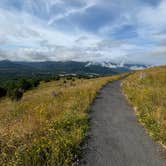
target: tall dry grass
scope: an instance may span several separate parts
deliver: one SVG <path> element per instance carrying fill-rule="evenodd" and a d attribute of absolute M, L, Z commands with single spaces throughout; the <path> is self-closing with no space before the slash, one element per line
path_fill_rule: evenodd
<path fill-rule="evenodd" d="M 166 66 L 162 66 L 164 67 L 157 67 L 145 70 L 139 71 L 128 77 L 124 82 L 123 87 L 124 91 L 128 98 L 130 103 L 135 107 L 137 111 L 137 115 L 140 121 L 142 122 L 149 132 L 151 136 L 152 136 L 163 144 L 166 145 Z"/>
<path fill-rule="evenodd" d="M 0 102 L 0 165 L 7 166 L 11 166 L 15 165 L 19 166 L 42 166 L 46 165 L 55 166 L 75 165 L 77 157 L 80 155 L 80 146 L 87 134 L 89 128 L 88 119 L 88 113 L 90 104 L 91 104 L 100 88 L 110 81 L 112 81 L 120 78 L 122 76 L 116 76 L 114 77 L 108 77 L 86 80 L 80 79 L 73 81 L 71 80 L 67 82 L 63 80 L 47 83 L 42 83 L 37 89 L 26 92 L 20 102 L 13 102 L 6 98 Z"/>

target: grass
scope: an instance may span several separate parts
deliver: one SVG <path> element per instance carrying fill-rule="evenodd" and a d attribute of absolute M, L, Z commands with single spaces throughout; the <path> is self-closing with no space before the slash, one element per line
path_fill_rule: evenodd
<path fill-rule="evenodd" d="M 131 75 L 124 81 L 123 85 L 124 93 L 126 94 L 129 101 L 136 109 L 136 111 L 139 121 L 145 126 L 149 133 L 153 138 L 161 143 L 166 146 L 166 66 L 162 66 L 164 67 L 157 67 L 145 70 L 139 71 Z"/>
<path fill-rule="evenodd" d="M 87 135 L 89 127 L 88 118 L 89 105 L 91 104 L 96 96 L 99 89 L 109 82 L 120 78 L 122 76 L 115 76 L 113 77 L 107 77 L 85 80 L 81 79 L 66 81 L 63 80 L 46 83 L 42 83 L 38 88 L 26 92 L 20 102 L 13 102 L 7 98 L 0 100 L 0 165 L 5 166 L 56 166 L 76 165 L 76 161 L 81 152 L 81 145 Z"/>

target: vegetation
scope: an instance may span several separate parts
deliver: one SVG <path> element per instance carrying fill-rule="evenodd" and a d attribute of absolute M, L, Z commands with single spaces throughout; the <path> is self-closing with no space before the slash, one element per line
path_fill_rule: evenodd
<path fill-rule="evenodd" d="M 16 62 L 5 60 L 4 61 L 0 61 L 0 85 L 2 80 L 2 82 L 3 82 L 7 80 L 16 79 L 22 77 L 30 77 L 28 78 L 36 77 L 45 78 L 49 78 L 52 76 L 54 76 L 62 74 L 74 74 L 87 76 L 91 75 L 96 76 L 98 75 L 103 76 L 114 75 L 120 73 L 122 73 L 128 71 L 130 71 L 125 68 L 119 70 L 115 69 L 112 69 L 98 65 L 94 65 L 86 66 L 89 62 L 76 62 L 72 61 L 60 62 L 47 61 L 43 62 Z"/>
<path fill-rule="evenodd" d="M 166 66 L 162 66 L 164 67 L 158 67 L 145 70 L 139 71 L 128 77 L 124 82 L 123 87 L 124 91 L 127 96 L 129 101 L 136 109 L 137 115 L 140 121 L 146 127 L 150 134 L 152 136 L 163 144 L 166 145 Z"/>
<path fill-rule="evenodd" d="M 42 82 L 37 88 L 25 92 L 23 98 L 18 102 L 13 101 L 8 98 L 1 99 L 0 104 L 0 165 L 7 166 L 14 165 L 19 166 L 42 166 L 46 165 L 55 166 L 76 165 L 76 161 L 81 152 L 80 151 L 81 144 L 86 137 L 89 128 L 88 121 L 88 113 L 90 104 L 91 104 L 100 88 L 110 81 L 112 81 L 120 78 L 122 76 L 115 76 L 113 77 L 107 77 L 92 79 L 63 79 L 46 83 Z M 25 86 L 25 89 L 29 89 L 29 86 Z"/>
<path fill-rule="evenodd" d="M 8 81 L 4 86 L 0 87 L 0 98 L 3 97 L 7 96 L 6 95 L 12 99 L 12 100 L 16 100 L 17 101 L 21 99 L 23 95 L 24 92 L 28 90 L 32 89 L 36 87 L 40 84 L 40 80 L 39 80 L 35 78 L 30 79 L 26 78 L 22 78 L 18 80 L 13 81 L 15 80 Z"/>
<path fill-rule="evenodd" d="M 7 92 L 5 88 L 0 87 L 0 98 L 6 96 Z"/>
<path fill-rule="evenodd" d="M 57 81 L 61 79 L 59 78 L 65 78 L 64 81 L 65 83 L 65 79 L 70 80 L 74 80 L 76 78 L 80 78 L 78 79 L 84 78 L 88 79 L 91 77 L 81 75 L 75 76 L 70 75 L 64 76 L 66 75 L 59 77 L 61 76 L 56 76 L 48 75 L 44 77 L 39 76 L 33 77 L 23 77 L 15 79 L 6 78 L 6 80 L 5 81 L 1 81 L 0 86 L 0 98 L 7 96 L 11 98 L 13 100 L 19 101 L 22 97 L 24 92 L 27 92 L 25 91 L 30 90 L 38 86 L 39 86 L 40 82 L 49 82 L 55 80 Z"/>

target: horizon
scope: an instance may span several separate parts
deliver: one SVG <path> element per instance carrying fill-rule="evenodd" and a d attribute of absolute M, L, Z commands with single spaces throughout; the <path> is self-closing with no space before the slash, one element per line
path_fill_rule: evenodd
<path fill-rule="evenodd" d="M 4 61 L 9 62 L 28 63 L 37 63 L 52 62 L 59 62 L 63 63 L 68 62 L 88 63 L 100 64 L 105 63 L 110 63 L 114 64 L 119 65 L 121 64 L 123 68 L 124 65 L 134 65 L 132 66 L 137 65 L 143 65 L 151 67 L 164 66 L 166 65 L 159 65 L 155 64 L 157 65 L 142 63 L 124 63 L 122 64 L 121 62 L 105 61 L 85 61 L 69 60 L 47 60 L 39 61 L 41 60 L 37 61 L 32 61 L 34 60 L 30 61 L 24 61 L 16 60 L 2 59 L 4 60 L 0 60 L 0 62 L 6 62 Z"/>
<path fill-rule="evenodd" d="M 26 1 L 20 0 L 0 0 L 0 20 L 1 24 L 0 29 L 0 61 L 7 59 L 11 61 L 42 62 L 47 61 L 65 61 L 88 62 L 106 62 L 132 64 L 165 65 L 166 65 L 166 24 L 165 20 L 166 16 L 166 0 L 124 0 L 112 0 L 110 3 L 109 0 L 67 0 L 69 1 L 61 0 L 30 0 Z"/>

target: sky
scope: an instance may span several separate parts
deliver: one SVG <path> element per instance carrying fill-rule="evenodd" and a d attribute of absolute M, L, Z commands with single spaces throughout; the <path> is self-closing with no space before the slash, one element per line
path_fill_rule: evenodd
<path fill-rule="evenodd" d="M 159 65 L 166 65 L 166 0 L 0 0 L 0 60 L 8 59 L 14 61 L 66 61 L 70 60 L 77 61 L 94 61 L 98 62 L 105 61 L 109 61 L 119 63 L 137 63 Z"/>

